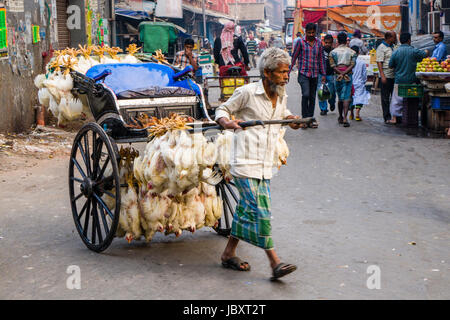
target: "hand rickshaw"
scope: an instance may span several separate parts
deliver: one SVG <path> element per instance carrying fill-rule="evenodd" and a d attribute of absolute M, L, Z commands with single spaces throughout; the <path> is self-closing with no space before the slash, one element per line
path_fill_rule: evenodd
<path fill-rule="evenodd" d="M 117 145 L 151 141 L 147 129 L 137 129 L 128 125 L 135 115 L 143 112 L 159 118 L 166 117 L 172 112 L 187 115 L 194 118 L 199 118 L 198 110 L 207 108 L 201 87 L 189 78 L 188 74 L 192 67 L 181 70 L 165 65 L 153 63 L 143 63 L 139 64 L 103 64 L 92 67 L 85 75 L 74 71 L 70 72 L 74 82 L 73 94 L 88 105 L 96 122 L 86 123 L 79 131 L 74 140 L 69 163 L 69 191 L 72 213 L 76 228 L 84 244 L 93 251 L 100 252 L 108 248 L 116 234 L 118 226 L 121 204 L 121 192 L 114 192 L 127 185 L 121 185 L 119 167 L 121 156 Z M 222 180 L 216 187 L 217 195 L 223 200 L 223 213 L 218 226 L 213 228 L 219 235 L 228 236 L 231 230 L 232 216 L 239 198 L 233 182 Z M 195 123 L 193 131 L 217 130 L 221 129 L 214 121 Z M 265 125 L 263 122 L 255 121 L 241 124 L 242 126 Z M 109 205 L 103 200 L 108 196 L 114 205 Z"/>

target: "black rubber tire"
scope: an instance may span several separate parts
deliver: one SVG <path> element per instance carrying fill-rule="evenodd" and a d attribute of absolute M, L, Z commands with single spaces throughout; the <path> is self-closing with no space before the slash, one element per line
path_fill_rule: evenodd
<path fill-rule="evenodd" d="M 116 234 L 120 212 L 120 191 L 115 194 L 110 190 L 120 190 L 120 185 L 118 163 L 119 157 L 115 143 L 97 123 L 88 123 L 83 126 L 75 137 L 71 153 L 69 167 L 69 193 L 73 217 L 77 231 L 85 245 L 92 251 L 101 252 L 108 248 Z M 111 197 L 115 206 L 113 211 L 102 199 L 103 195 Z M 111 175 L 105 177 L 104 173 L 108 166 L 112 171 Z M 84 223 L 80 222 L 84 214 Z M 107 157 L 101 164 L 103 156 Z M 81 200 L 82 205 L 78 206 L 79 202 Z M 79 194 L 74 194 L 79 190 Z"/>

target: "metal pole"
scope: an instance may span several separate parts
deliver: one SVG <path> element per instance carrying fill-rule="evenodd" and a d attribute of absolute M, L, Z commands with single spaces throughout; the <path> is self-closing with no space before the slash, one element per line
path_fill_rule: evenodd
<path fill-rule="evenodd" d="M 235 24 L 237 24 L 237 7 L 238 9 L 237 5 L 237 1 L 239 0 L 235 0 Z"/>
<path fill-rule="evenodd" d="M 207 38 L 206 31 L 206 22 L 205 5 L 205 0 L 202 0 L 202 6 L 203 22 L 203 46 L 205 43 L 205 39 Z"/>
<path fill-rule="evenodd" d="M 326 10 L 327 20 L 327 35 L 329 31 L 329 20 L 328 13 L 329 5 L 328 0 L 327 1 L 327 6 Z"/>
<path fill-rule="evenodd" d="M 116 42 L 116 32 L 117 34 L 116 28 L 115 9 L 115 1 L 113 0 L 110 1 L 111 11 L 110 10 L 111 14 L 111 46 L 115 47 L 117 45 Z"/>

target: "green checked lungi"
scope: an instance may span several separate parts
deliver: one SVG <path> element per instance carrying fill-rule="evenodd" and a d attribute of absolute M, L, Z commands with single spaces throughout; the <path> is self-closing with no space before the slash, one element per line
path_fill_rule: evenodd
<path fill-rule="evenodd" d="M 270 197 L 270 180 L 265 179 L 241 178 L 234 177 L 234 181 L 240 195 L 240 198 L 233 217 L 231 236 L 240 239 L 267 250 L 273 248 L 273 242 L 271 234 L 271 215 L 270 208 L 271 204 Z"/>

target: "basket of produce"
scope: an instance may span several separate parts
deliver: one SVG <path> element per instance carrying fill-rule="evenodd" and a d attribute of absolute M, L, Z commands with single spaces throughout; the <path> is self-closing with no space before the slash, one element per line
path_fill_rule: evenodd
<path fill-rule="evenodd" d="M 424 93 L 423 87 L 422 85 L 404 84 L 399 84 L 398 91 L 398 96 L 405 98 L 418 98 L 423 97 L 423 91 Z"/>
<path fill-rule="evenodd" d="M 439 63 L 436 58 L 424 58 L 421 62 L 417 64 L 416 71 L 416 78 L 423 80 L 433 80 L 446 81 L 450 81 L 450 60 L 447 56 L 447 59 Z"/>

